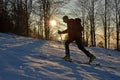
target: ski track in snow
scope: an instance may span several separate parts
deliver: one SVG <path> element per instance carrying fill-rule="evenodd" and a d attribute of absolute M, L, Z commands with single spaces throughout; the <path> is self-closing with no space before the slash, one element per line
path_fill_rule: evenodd
<path fill-rule="evenodd" d="M 30 38 L 26 38 L 21 36 L 19 36 L 12 34 L 6 34 L 0 33 L 0 76 L 0 80 L 120 80 L 120 52 L 118 51 L 101 48 L 92 47 L 88 48 L 86 47 L 87 51 L 88 50 L 96 56 L 98 58 L 92 63 L 99 63 L 103 66 L 97 66 L 81 64 L 72 63 L 65 61 L 60 58 L 64 56 L 64 47 L 63 43 L 59 42 L 50 41 L 40 40 Z M 75 45 L 74 47 L 71 43 L 70 47 L 72 60 L 73 59 L 77 60 L 83 62 L 89 61 L 88 60 L 88 59 L 84 53 L 79 50 Z"/>

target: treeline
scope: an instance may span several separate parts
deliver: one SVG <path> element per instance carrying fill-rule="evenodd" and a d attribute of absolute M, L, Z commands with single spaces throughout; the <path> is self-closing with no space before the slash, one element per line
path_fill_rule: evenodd
<path fill-rule="evenodd" d="M 77 8 L 74 8 L 70 11 L 73 11 L 74 15 L 80 16 L 82 19 L 82 24 L 84 28 L 83 37 L 83 38 L 86 42 L 88 46 L 89 43 L 91 46 L 97 46 L 98 44 L 102 46 L 102 47 L 109 48 L 114 44 L 110 44 L 114 41 L 115 43 L 116 41 L 115 46 L 117 47 L 115 48 L 120 50 L 120 0 L 77 0 L 76 5 Z M 98 39 L 98 36 L 102 38 L 102 39 L 101 41 L 99 37 Z M 99 32 L 100 34 L 97 33 Z M 112 38 L 113 40 L 110 39 Z"/>
<path fill-rule="evenodd" d="M 20 35 L 27 36 L 31 36 L 44 39 L 50 39 L 50 32 L 49 21 L 52 16 L 57 12 L 59 7 L 63 5 L 68 1 L 66 0 L 67 1 L 61 0 L 0 0 L 0 25 L 1 23 L 0 28 L 0 32 L 10 32 Z"/>
<path fill-rule="evenodd" d="M 30 28 L 29 20 L 32 9 L 31 4 L 32 6 L 32 0 L 22 0 L 24 1 L 20 0 L 0 0 L 0 25 L 1 23 L 0 31 L 3 32 L 12 32 L 17 34 L 20 35 L 28 36 L 29 32 L 29 26 Z"/>

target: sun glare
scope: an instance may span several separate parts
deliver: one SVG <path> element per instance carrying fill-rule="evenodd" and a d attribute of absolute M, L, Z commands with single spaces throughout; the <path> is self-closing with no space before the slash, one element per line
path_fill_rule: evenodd
<path fill-rule="evenodd" d="M 57 24 L 58 23 L 54 20 L 50 20 L 50 25 L 52 26 L 56 26 Z"/>

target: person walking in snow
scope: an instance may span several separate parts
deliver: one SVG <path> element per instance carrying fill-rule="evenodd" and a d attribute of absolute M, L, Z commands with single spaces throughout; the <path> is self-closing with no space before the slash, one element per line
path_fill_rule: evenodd
<path fill-rule="evenodd" d="M 68 33 L 68 38 L 65 42 L 65 55 L 62 59 L 70 61 L 68 60 L 71 60 L 70 55 L 69 44 L 73 42 L 74 40 L 80 50 L 82 50 L 87 56 L 88 57 L 90 58 L 89 61 L 90 64 L 96 57 L 88 51 L 86 50 L 82 44 L 82 34 L 83 28 L 81 24 L 81 19 L 78 18 L 74 19 L 69 19 L 68 16 L 63 16 L 63 23 L 64 21 L 67 25 L 67 29 L 63 31 L 59 31 L 58 29 L 58 34 L 63 34 Z"/>

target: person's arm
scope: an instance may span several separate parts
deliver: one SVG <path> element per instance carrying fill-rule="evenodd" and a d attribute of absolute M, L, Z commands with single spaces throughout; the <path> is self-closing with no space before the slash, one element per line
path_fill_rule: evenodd
<path fill-rule="evenodd" d="M 58 30 L 58 34 L 63 34 L 68 33 L 68 29 L 65 29 L 67 30 L 61 31 Z"/>

